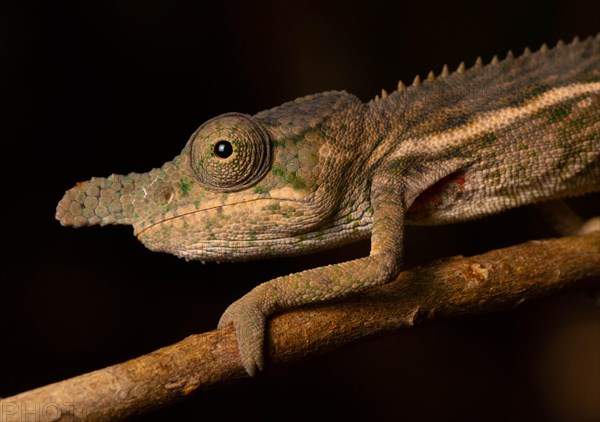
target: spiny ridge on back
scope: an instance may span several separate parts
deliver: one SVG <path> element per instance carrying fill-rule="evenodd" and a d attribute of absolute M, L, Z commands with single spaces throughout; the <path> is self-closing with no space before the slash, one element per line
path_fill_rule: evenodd
<path fill-rule="evenodd" d="M 438 79 L 456 75 L 464 75 L 468 73 L 480 71 L 484 67 L 488 65 L 496 65 L 519 59 L 523 57 L 529 57 L 538 55 L 545 55 L 554 50 L 559 50 L 571 45 L 576 45 L 580 43 L 579 37 L 575 36 L 569 45 L 560 39 L 552 49 L 544 42 L 536 52 L 532 52 L 529 47 L 525 47 L 522 54 L 516 58 L 511 50 L 508 51 L 504 59 L 500 60 L 497 55 L 494 55 L 489 63 L 485 64 L 480 56 L 478 56 L 473 66 L 467 69 L 463 60 L 454 72 L 449 72 L 447 64 L 444 65 L 441 73 L 437 78 L 433 70 L 428 73 L 424 82 L 429 83 Z M 408 88 L 413 89 L 421 85 L 421 80 L 420 75 L 416 75 L 412 83 Z M 406 87 L 402 81 L 398 81 L 397 93 L 404 91 Z M 593 39 L 600 41 L 600 32 L 595 36 L 590 36 L 583 42 L 588 42 Z M 382 93 L 381 99 L 388 97 L 387 91 L 385 97 Z M 379 101 L 379 95 L 377 95 L 374 101 Z"/>

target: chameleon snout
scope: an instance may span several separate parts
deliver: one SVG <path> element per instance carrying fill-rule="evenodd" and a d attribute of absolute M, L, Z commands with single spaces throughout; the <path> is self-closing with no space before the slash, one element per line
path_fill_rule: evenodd
<path fill-rule="evenodd" d="M 81 227 L 95 225 L 120 224 L 130 224 L 134 213 L 133 205 L 135 196 L 133 176 L 125 176 L 113 175 L 106 178 L 93 178 L 88 181 L 78 183 L 72 188 L 66 191 L 64 196 L 57 205 L 55 217 L 64 226 Z"/>

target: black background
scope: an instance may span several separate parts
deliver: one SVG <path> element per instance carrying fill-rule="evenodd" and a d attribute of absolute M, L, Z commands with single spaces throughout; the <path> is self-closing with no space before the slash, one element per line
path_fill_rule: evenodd
<path fill-rule="evenodd" d="M 306 1 L 214 2 L 153 0 L 2 2 L 0 14 L 1 81 L 5 110 L 2 114 L 2 246 L 0 297 L 0 396 L 4 397 L 132 358 L 175 342 L 188 335 L 213 329 L 226 306 L 257 284 L 275 276 L 368 254 L 368 242 L 312 256 L 226 265 L 187 263 L 172 256 L 149 252 L 132 236 L 130 227 L 121 226 L 76 230 L 62 227 L 54 219 L 54 209 L 66 188 L 94 176 L 150 170 L 177 155 L 190 135 L 203 121 L 228 110 L 253 114 L 299 96 L 331 89 L 345 89 L 367 101 L 382 89 L 393 90 L 399 78 L 409 83 L 417 73 L 424 77 L 431 68 L 439 72 L 445 62 L 454 69 L 462 59 L 471 65 L 479 54 L 488 62 L 493 55 L 558 41 L 591 35 L 600 30 L 597 2 L 580 1 L 426 2 Z M 583 292 L 571 292 L 520 306 L 514 310 L 423 327 L 330 353 L 220 390 L 197 395 L 139 420 L 265 419 L 481 420 L 600 421 L 600 312 Z M 408 267 L 455 254 L 469 255 L 531 239 L 554 235 L 529 207 L 474 222 L 434 228 L 408 228 L 406 246 Z M 573 201 L 574 206 L 586 215 L 599 214 L 598 195 Z"/>

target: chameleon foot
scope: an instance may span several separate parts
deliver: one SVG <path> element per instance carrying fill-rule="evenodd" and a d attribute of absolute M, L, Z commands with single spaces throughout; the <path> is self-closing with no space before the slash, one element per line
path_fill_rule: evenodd
<path fill-rule="evenodd" d="M 220 329 L 229 324 L 233 323 L 235 330 L 241 360 L 246 371 L 250 376 L 254 376 L 258 370 L 262 371 L 264 366 L 263 353 L 264 336 L 266 323 L 266 315 L 254 304 L 242 297 L 228 307 L 222 316 L 217 327 Z"/>

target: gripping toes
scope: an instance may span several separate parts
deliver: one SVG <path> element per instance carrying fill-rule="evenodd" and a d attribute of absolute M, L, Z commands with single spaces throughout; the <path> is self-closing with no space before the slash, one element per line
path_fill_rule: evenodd
<path fill-rule="evenodd" d="M 264 336 L 266 321 L 266 316 L 257 306 L 247 301 L 242 298 L 228 307 L 219 321 L 218 328 L 222 328 L 230 323 L 234 325 L 241 360 L 246 371 L 250 376 L 254 376 L 258 370 L 263 370 L 263 356 Z"/>

